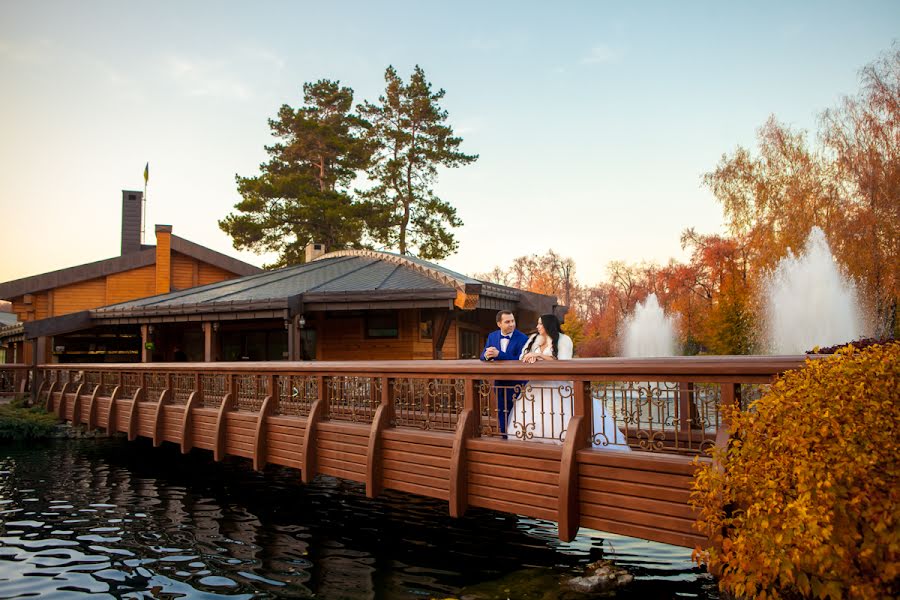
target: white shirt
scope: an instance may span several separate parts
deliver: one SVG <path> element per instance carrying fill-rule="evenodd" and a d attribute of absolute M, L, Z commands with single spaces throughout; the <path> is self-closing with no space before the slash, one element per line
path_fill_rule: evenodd
<path fill-rule="evenodd" d="M 501 331 L 500 347 L 500 351 L 505 352 L 509 344 L 510 340 L 510 339 L 502 337 L 503 335 Z"/>

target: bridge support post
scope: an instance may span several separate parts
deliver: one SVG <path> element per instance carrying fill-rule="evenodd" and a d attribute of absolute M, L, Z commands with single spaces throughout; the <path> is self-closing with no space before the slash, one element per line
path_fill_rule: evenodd
<path fill-rule="evenodd" d="M 382 384 L 380 404 L 376 410 L 370 431 L 367 450 L 366 495 L 370 498 L 375 498 L 381 493 L 383 486 L 383 449 L 382 433 L 390 424 L 392 417 L 392 406 L 390 402 L 390 379 L 382 376 Z"/>
<path fill-rule="evenodd" d="M 193 410 L 194 406 L 202 402 L 202 396 L 199 388 L 192 391 L 185 406 L 182 418 L 182 428 L 181 451 L 183 455 L 189 453 L 193 446 L 193 437 L 192 433 L 193 423 Z"/>
<path fill-rule="evenodd" d="M 56 415 L 58 419 L 64 419 L 65 415 L 64 411 L 65 407 L 66 395 L 71 387 L 71 383 L 66 382 L 59 393 L 59 401 L 53 404 L 53 411 Z"/>
<path fill-rule="evenodd" d="M 121 388 L 121 384 L 114 388 L 110 398 L 110 402 L 108 410 L 106 434 L 109 435 L 116 432 L 117 411 L 117 403 Z"/>
<path fill-rule="evenodd" d="M 75 397 L 73 401 L 72 418 L 72 425 L 75 426 L 79 425 L 80 421 L 81 403 L 81 393 L 85 383 L 81 382 L 75 392 Z"/>
<path fill-rule="evenodd" d="M 87 421 L 86 426 L 88 431 L 93 431 L 96 427 L 96 411 L 97 413 L 96 401 L 97 395 L 101 388 L 99 384 L 95 386 L 88 403 L 87 416 Z"/>
<path fill-rule="evenodd" d="M 308 416 L 302 448 L 301 467 L 301 482 L 310 483 L 315 478 L 317 461 L 316 456 L 316 441 L 318 424 L 327 414 L 327 395 L 324 376 L 317 376 L 317 385 L 318 398 L 312 405 Z"/>
<path fill-rule="evenodd" d="M 558 500 L 558 538 L 563 541 L 571 541 L 577 534 L 580 524 L 579 472 L 577 458 L 578 451 L 589 446 L 593 421 L 592 414 L 591 395 L 589 389 L 590 381 L 575 380 L 573 384 L 573 415 L 568 424 L 561 458 Z"/>
<path fill-rule="evenodd" d="M 227 413 L 233 408 L 235 392 L 227 392 L 223 398 L 219 410 L 216 421 L 214 456 L 215 461 L 221 461 L 225 456 L 225 450 L 227 422 Z M 231 389 L 236 391 L 236 386 L 232 385 Z"/>
<path fill-rule="evenodd" d="M 171 401 L 172 392 L 169 386 L 164 390 L 161 393 L 157 403 L 155 412 L 153 430 L 154 431 L 153 442 L 154 447 L 159 447 L 163 440 L 164 414 L 164 406 Z"/>
<path fill-rule="evenodd" d="M 144 387 L 139 387 L 135 392 L 132 398 L 131 410 L 128 418 L 127 437 L 128 441 L 134 441 L 137 436 L 139 413 L 139 403 L 144 399 Z"/>
<path fill-rule="evenodd" d="M 277 388 L 273 386 L 269 395 L 267 395 L 262 404 L 259 414 L 255 434 L 253 460 L 253 470 L 262 471 L 267 463 L 267 419 L 270 415 L 275 414 L 278 404 Z"/>

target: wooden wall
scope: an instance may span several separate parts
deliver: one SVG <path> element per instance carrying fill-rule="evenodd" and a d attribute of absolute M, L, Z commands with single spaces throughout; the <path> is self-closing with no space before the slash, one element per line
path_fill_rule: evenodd
<path fill-rule="evenodd" d="M 399 310 L 399 334 L 397 338 L 389 339 L 366 339 L 365 334 L 365 316 L 352 316 L 342 317 L 329 315 L 327 320 L 320 315 L 313 323 L 317 331 L 317 360 L 394 360 L 433 359 L 432 340 L 419 338 L 419 311 L 415 309 Z M 457 359 L 457 330 L 455 320 L 450 326 L 443 348 L 443 358 L 448 359 Z"/>
<path fill-rule="evenodd" d="M 23 296 L 12 298 L 13 310 L 21 321 L 29 321 L 68 314 L 80 311 L 151 296 L 156 293 L 156 266 L 152 265 L 30 294 L 30 303 Z M 172 291 L 220 281 L 236 277 L 234 273 L 178 253 L 173 253 L 171 264 Z"/>

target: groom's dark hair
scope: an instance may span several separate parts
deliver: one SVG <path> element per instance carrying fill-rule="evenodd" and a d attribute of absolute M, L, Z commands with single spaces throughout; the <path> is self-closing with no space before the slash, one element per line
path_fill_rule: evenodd
<path fill-rule="evenodd" d="M 496 323 L 500 323 L 502 321 L 503 315 L 508 314 L 513 316 L 514 318 L 514 314 L 512 311 L 506 310 L 501 310 L 497 312 L 496 317 Z"/>

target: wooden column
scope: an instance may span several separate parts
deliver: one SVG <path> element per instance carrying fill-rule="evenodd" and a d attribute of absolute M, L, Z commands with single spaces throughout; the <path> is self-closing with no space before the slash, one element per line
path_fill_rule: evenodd
<path fill-rule="evenodd" d="M 443 347 L 447 337 L 453 318 L 453 311 L 443 313 L 436 313 L 433 325 L 432 339 L 433 349 L 433 359 L 438 360 L 443 359 Z"/>
<path fill-rule="evenodd" d="M 154 431 L 153 442 L 154 447 L 159 447 L 163 441 L 164 425 L 164 408 L 165 404 L 171 401 L 171 382 L 168 387 L 161 393 L 156 405 L 153 430 Z"/>
<path fill-rule="evenodd" d="M 144 398 L 144 388 L 141 387 L 136 390 L 132 398 L 131 411 L 129 414 L 127 436 L 128 441 L 134 441 L 137 437 L 139 413 L 139 404 Z"/>
<path fill-rule="evenodd" d="M 211 322 L 204 322 L 202 325 L 204 336 L 204 362 L 214 362 L 218 360 L 218 355 L 217 351 L 218 345 L 218 339 L 215 324 Z"/>
<path fill-rule="evenodd" d="M 147 345 L 150 341 L 149 324 L 143 324 L 140 326 L 141 334 L 141 363 L 147 363 L 152 362 L 152 351 L 147 348 Z"/>

